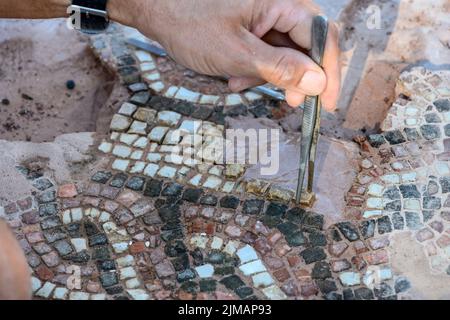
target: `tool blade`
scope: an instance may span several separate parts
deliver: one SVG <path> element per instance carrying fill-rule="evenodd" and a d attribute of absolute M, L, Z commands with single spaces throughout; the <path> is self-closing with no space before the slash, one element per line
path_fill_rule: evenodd
<path fill-rule="evenodd" d="M 316 106 L 318 97 L 310 96 L 306 98 L 304 105 L 301 140 L 300 151 L 299 170 L 296 197 L 296 202 L 300 204 L 303 187 L 303 184 L 306 172 L 306 169 L 309 162 L 312 143 L 317 115 L 317 110 Z"/>

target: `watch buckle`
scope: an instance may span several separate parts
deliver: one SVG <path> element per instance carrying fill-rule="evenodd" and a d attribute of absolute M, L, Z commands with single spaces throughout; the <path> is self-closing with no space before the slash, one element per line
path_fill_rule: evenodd
<path fill-rule="evenodd" d="M 70 7 L 69 5 L 69 10 L 78 13 L 86 14 L 87 16 L 92 15 L 104 18 L 105 20 L 109 20 L 108 15 L 106 11 L 90 8 L 82 6 L 75 5 L 71 5 Z"/>

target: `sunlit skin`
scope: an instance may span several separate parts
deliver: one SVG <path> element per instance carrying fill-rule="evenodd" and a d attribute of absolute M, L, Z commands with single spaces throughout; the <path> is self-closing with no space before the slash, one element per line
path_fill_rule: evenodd
<path fill-rule="evenodd" d="M 31 284 L 29 267 L 23 252 L 11 231 L 4 221 L 0 220 L 0 300 L 23 300 L 31 298 Z"/>
<path fill-rule="evenodd" d="M 177 62 L 200 73 L 211 75 L 230 77 L 229 86 L 232 91 L 239 91 L 268 82 L 286 90 L 286 98 L 289 105 L 296 107 L 304 101 L 306 95 L 321 95 L 325 110 L 331 111 L 335 110 L 340 88 L 340 73 L 338 39 L 338 30 L 332 22 L 330 25 L 323 69 L 316 65 L 306 54 L 311 47 L 311 26 L 313 17 L 322 11 L 311 1 L 303 0 L 108 0 L 108 11 L 111 19 L 120 23 L 137 28 L 144 34 L 161 43 Z M 25 299 L 30 297 L 30 283 L 28 267 L 21 249 L 6 225 L 0 221 L 0 299 Z M 71 0 L 0 0 L 0 18 L 19 18 L 30 19 L 66 17 Z"/>
<path fill-rule="evenodd" d="M 116 0 L 109 0 L 108 9 L 111 19 L 136 28 L 146 35 L 160 42 L 177 62 L 200 73 L 211 75 L 230 77 L 229 86 L 231 90 L 238 91 L 267 82 L 271 83 L 286 90 L 287 103 L 296 108 L 303 101 L 306 95 L 322 95 L 322 101 L 326 110 L 331 111 L 335 109 L 340 89 L 340 71 L 337 27 L 331 22 L 325 56 L 323 70 L 312 61 L 306 54 L 311 45 L 311 30 L 312 18 L 322 11 L 311 1 L 303 0 Z M 0 0 L 0 15 L 4 17 L 27 18 L 65 17 L 70 0 Z"/>

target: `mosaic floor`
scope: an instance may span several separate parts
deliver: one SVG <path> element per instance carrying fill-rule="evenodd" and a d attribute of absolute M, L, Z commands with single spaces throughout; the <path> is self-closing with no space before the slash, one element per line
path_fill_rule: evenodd
<path fill-rule="evenodd" d="M 438 277 L 447 288 L 450 281 L 450 72 L 431 72 L 419 67 L 403 73 L 399 83 L 399 96 L 382 125 L 382 134 L 354 138 L 360 147 L 359 174 L 346 195 L 346 207 L 339 222 L 329 226 L 326 215 L 297 207 L 292 203 L 293 191 L 264 180 L 244 179 L 247 166 L 222 162 L 226 118 L 244 116 L 273 118 L 278 111 L 276 104 L 255 93 L 227 94 L 221 83 L 191 74 L 172 63 L 126 46 L 121 33 L 100 35 L 92 39 L 93 50 L 107 66 L 118 72 L 130 95 L 111 120 L 110 135 L 97 139 L 90 151 L 95 157 L 84 170 L 89 172 L 89 178 L 57 184 L 50 170 L 17 162 L 16 168 L 34 188 L 33 194 L 23 199 L 11 199 L 0 210 L 15 231 L 33 272 L 32 284 L 35 299 L 70 299 L 83 300 L 114 299 L 181 299 L 185 300 L 198 299 L 407 299 L 416 296 L 421 287 L 410 272 L 398 265 L 399 239 L 407 234 L 423 250 L 430 276 Z M 190 79 L 183 82 L 180 74 Z"/>

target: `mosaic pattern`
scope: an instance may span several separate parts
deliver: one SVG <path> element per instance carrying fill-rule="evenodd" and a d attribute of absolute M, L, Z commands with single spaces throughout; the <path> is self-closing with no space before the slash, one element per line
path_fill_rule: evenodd
<path fill-rule="evenodd" d="M 257 104 L 266 100 L 261 94 L 251 91 L 247 91 L 243 93 L 230 93 L 227 87 L 226 82 L 197 74 L 192 71 L 178 65 L 169 58 L 161 57 L 156 57 L 149 53 L 141 50 L 130 50 L 124 43 L 124 38 L 135 38 L 145 42 L 150 41 L 135 30 L 127 29 L 114 25 L 107 33 L 93 37 L 92 46 L 99 56 L 122 75 L 124 82 L 133 84 L 136 90 L 143 84 L 134 84 L 140 74 L 142 80 L 154 94 L 167 98 L 172 98 L 182 101 L 206 106 L 210 109 L 216 107 L 227 107 L 233 110 L 231 114 L 246 112 L 242 106 Z M 251 111 L 256 114 L 264 111 L 256 109 Z"/>
<path fill-rule="evenodd" d="M 385 133 L 360 139 L 365 158 L 361 164 L 362 169 L 357 182 L 348 195 L 349 204 L 354 208 L 360 208 L 362 217 L 378 224 L 378 229 L 386 233 L 396 230 L 413 230 L 417 241 L 423 244 L 429 257 L 431 269 L 441 274 L 449 271 L 450 245 L 449 239 L 450 177 L 449 157 L 450 145 L 450 94 L 448 73 L 428 71 L 422 68 L 416 68 L 411 71 L 403 73 L 401 77 L 404 93 L 394 104 L 382 126 Z"/>
<path fill-rule="evenodd" d="M 450 187 L 448 165 L 450 95 L 447 88 L 450 81 L 448 73 L 430 72 L 423 69 L 414 69 L 402 75 L 401 81 L 405 87 L 383 126 L 383 134 L 356 138 L 363 155 L 360 173 L 347 197 L 346 219 L 328 227 L 324 215 L 302 209 L 291 202 L 292 193 L 260 180 L 242 182 L 245 166 L 224 164 L 213 154 L 198 154 L 194 148 L 202 145 L 204 149 L 221 143 L 226 128 L 224 120 L 227 110 L 242 110 L 232 115 L 251 114 L 249 110 L 266 110 L 253 116 L 271 116 L 270 103 L 240 105 L 231 109 L 160 96 L 140 77 L 151 75 L 148 55 L 130 51 L 119 37 L 104 35 L 93 39 L 93 44 L 102 60 L 113 66 L 129 89 L 130 95 L 114 116 L 111 123 L 111 134 L 92 147 L 97 161 L 89 164 L 89 179 L 57 186 L 50 172 L 22 164 L 16 168 L 33 184 L 34 193 L 27 198 L 7 203 L 0 211 L 14 230 L 33 270 L 33 291 L 36 299 L 188 299 L 404 299 L 409 297 L 411 284 L 407 278 L 393 271 L 390 250 L 394 233 L 413 232 L 428 253 L 433 271 L 444 273 L 449 264 L 449 199 Z M 178 147 L 192 152 L 173 152 Z M 156 74 L 151 83 L 159 83 Z"/>

